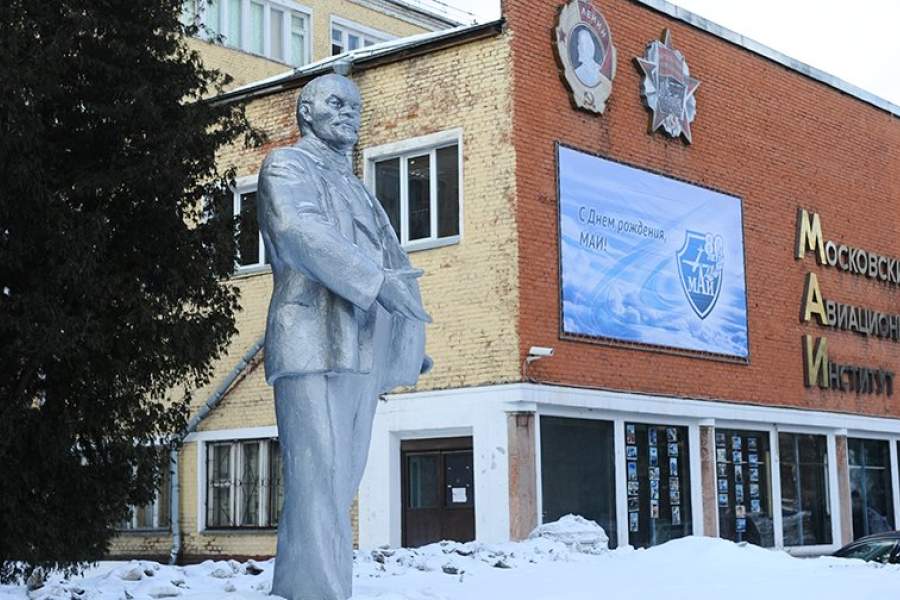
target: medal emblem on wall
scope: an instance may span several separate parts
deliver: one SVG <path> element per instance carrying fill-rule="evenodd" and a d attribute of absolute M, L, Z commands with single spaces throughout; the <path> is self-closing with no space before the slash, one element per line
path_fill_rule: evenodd
<path fill-rule="evenodd" d="M 694 121 L 696 114 L 696 99 L 694 94 L 701 81 L 690 77 L 688 66 L 682 53 L 672 47 L 670 33 L 668 29 L 663 32 L 662 40 L 655 40 L 649 43 L 643 56 L 635 59 L 644 74 L 642 85 L 642 94 L 652 115 L 650 130 L 652 133 L 661 127 L 671 137 L 683 136 L 687 143 L 692 143 L 690 124 Z"/>
<path fill-rule="evenodd" d="M 610 30 L 604 17 L 590 0 L 572 0 L 562 8 L 559 16 L 558 25 L 555 31 L 556 37 L 557 56 L 563 68 L 565 79 L 571 91 L 573 101 L 579 108 L 596 113 L 603 113 L 611 91 L 616 69 L 616 50 L 612 43 Z"/>

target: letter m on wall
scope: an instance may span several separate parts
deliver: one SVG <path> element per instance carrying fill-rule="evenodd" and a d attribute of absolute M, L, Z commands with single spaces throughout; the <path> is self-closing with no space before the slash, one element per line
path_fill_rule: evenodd
<path fill-rule="evenodd" d="M 807 251 L 816 251 L 818 264 L 825 264 L 826 259 L 825 254 L 825 246 L 822 231 L 820 217 L 816 212 L 811 215 L 804 209 L 798 209 L 797 226 L 797 237 L 796 259 L 802 259 L 804 255 Z"/>

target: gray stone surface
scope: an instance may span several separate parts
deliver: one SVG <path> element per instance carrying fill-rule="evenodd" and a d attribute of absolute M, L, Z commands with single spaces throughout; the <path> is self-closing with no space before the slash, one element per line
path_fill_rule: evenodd
<path fill-rule="evenodd" d="M 264 161 L 259 178 L 259 222 L 275 280 L 266 329 L 265 363 L 267 380 L 275 389 L 276 414 L 284 468 L 285 500 L 280 522 L 272 594 L 291 600 L 344 600 L 352 594 L 352 535 L 349 511 L 365 467 L 378 395 L 400 385 L 413 385 L 431 363 L 424 351 L 424 326 L 430 319 L 422 305 L 417 280 L 422 272 L 412 268 L 379 202 L 354 175 L 347 156 L 357 141 L 362 98 L 351 79 L 335 74 L 318 77 L 303 88 L 297 110 L 302 139 L 294 146 L 276 149 Z"/>

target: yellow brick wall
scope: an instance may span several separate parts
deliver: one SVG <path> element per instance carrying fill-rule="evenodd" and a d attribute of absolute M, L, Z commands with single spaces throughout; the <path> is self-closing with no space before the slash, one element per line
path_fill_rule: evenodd
<path fill-rule="evenodd" d="M 515 159 L 511 142 L 511 113 L 508 39 L 502 35 L 355 74 L 365 103 L 356 164 L 361 175 L 360 157 L 366 148 L 450 129 L 463 129 L 463 232 L 460 244 L 411 253 L 412 262 L 427 272 L 421 281 L 425 305 L 435 321 L 428 329 L 427 347 L 435 362 L 434 372 L 420 380 L 417 391 L 515 381 L 519 379 L 517 323 L 518 285 L 514 175 Z M 187 444 L 181 455 L 182 521 L 185 555 L 268 555 L 274 553 L 274 533 L 198 534 L 197 443 Z M 269 149 L 296 141 L 297 133 L 294 112 L 297 89 L 254 100 L 246 109 L 253 123 L 268 133 L 269 141 L 265 148 L 249 150 L 236 146 L 221 153 L 222 166 L 236 165 L 239 177 L 255 174 Z M 194 412 L 250 345 L 264 333 L 266 312 L 272 284 L 270 272 L 235 277 L 232 282 L 240 288 L 242 309 L 237 318 L 238 331 L 227 356 L 217 363 L 213 384 L 194 393 Z M 254 365 L 201 426 L 200 431 L 275 425 L 272 390 L 265 384 L 262 365 Z M 358 528 L 354 509 L 354 532 Z"/>
<path fill-rule="evenodd" d="M 200 54 L 203 64 L 208 68 L 216 69 L 231 76 L 233 80 L 224 88 L 228 90 L 278 74 L 293 70 L 291 66 L 256 55 L 236 50 L 195 38 L 187 38 L 187 45 Z"/>
<path fill-rule="evenodd" d="M 462 239 L 458 245 L 410 253 L 413 264 L 425 271 L 421 284 L 425 304 L 434 321 L 427 329 L 427 348 L 436 363 L 433 372 L 420 380 L 417 390 L 460 387 L 517 380 L 519 374 L 517 324 L 518 285 L 516 229 L 514 219 L 514 156 L 511 138 L 509 55 L 506 36 L 498 36 L 359 73 L 355 78 L 360 87 L 365 105 L 359 150 L 423 135 L 458 128 L 463 129 L 463 210 Z"/>

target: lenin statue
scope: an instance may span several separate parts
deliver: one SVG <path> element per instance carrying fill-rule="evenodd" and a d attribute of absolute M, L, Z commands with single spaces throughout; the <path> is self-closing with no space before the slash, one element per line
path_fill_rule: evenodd
<path fill-rule="evenodd" d="M 417 281 L 422 272 L 412 268 L 380 204 L 352 172 L 349 155 L 357 141 L 362 100 L 355 84 L 343 75 L 331 74 L 312 79 L 303 89 L 297 105 L 297 117 L 302 136 L 296 145 L 274 149 L 264 161 L 259 177 L 259 221 L 273 273 L 274 287 L 268 314 L 265 345 L 266 380 L 274 388 L 277 423 L 284 470 L 285 498 L 278 529 L 277 553 L 272 593 L 290 600 L 345 600 L 352 595 L 352 534 L 349 512 L 366 464 L 374 415 L 379 395 L 399 385 L 415 385 L 419 375 L 429 369 L 432 361 L 424 354 L 425 324 L 431 320 L 423 307 Z"/>

